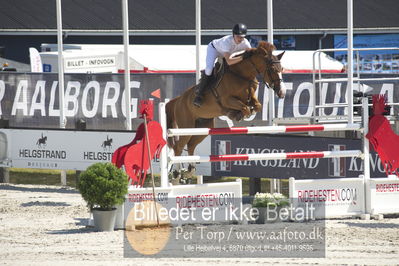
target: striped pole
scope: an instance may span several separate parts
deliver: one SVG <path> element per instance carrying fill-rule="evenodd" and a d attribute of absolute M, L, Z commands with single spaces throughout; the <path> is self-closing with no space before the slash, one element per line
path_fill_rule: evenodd
<path fill-rule="evenodd" d="M 322 124 L 318 125 L 306 125 L 284 126 L 265 126 L 243 127 L 219 128 L 193 128 L 171 129 L 168 130 L 168 137 L 175 136 L 200 135 L 221 135 L 244 134 L 273 134 L 277 133 L 298 132 L 323 131 L 349 131 L 360 130 L 360 124 Z"/>
<path fill-rule="evenodd" d="M 221 155 L 199 156 L 170 156 L 170 163 L 184 163 L 207 162 L 235 161 L 242 161 L 265 160 L 279 160 L 292 159 L 315 158 L 331 158 L 354 157 L 360 157 L 363 153 L 359 150 L 348 150 L 344 151 L 331 151 L 309 152 L 299 152 L 277 153 L 251 154 L 231 154 Z"/>

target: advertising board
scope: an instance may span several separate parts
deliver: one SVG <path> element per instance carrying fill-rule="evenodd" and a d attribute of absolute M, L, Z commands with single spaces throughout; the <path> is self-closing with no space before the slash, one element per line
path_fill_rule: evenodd
<path fill-rule="evenodd" d="M 78 120 L 86 120 L 87 129 L 94 130 L 125 130 L 124 122 L 126 114 L 124 95 L 124 85 L 123 74 L 65 74 L 65 113 L 67 121 L 66 125 L 67 129 L 74 129 Z M 10 127 L 36 128 L 59 128 L 58 75 L 51 73 L 32 73 L 28 74 L 18 73 L 0 73 L 0 117 L 9 120 Z M 178 96 L 185 90 L 195 84 L 195 75 L 190 73 L 186 74 L 178 74 L 132 74 L 130 83 L 131 97 L 131 109 L 132 125 L 134 129 L 142 122 L 138 117 L 138 104 L 140 100 L 153 98 L 155 102 L 155 120 L 157 120 L 158 104 Z M 312 74 L 285 74 L 283 78 L 288 91 L 284 99 L 274 98 L 276 118 L 295 118 L 302 119 L 310 116 L 313 111 L 313 95 Z M 259 88 L 256 93 L 262 106 L 261 111 L 241 121 L 231 121 L 226 116 L 217 117 L 216 122 L 216 127 L 239 126 L 262 126 L 267 124 L 269 103 L 268 92 L 263 83 L 259 83 Z M 346 101 L 346 82 L 341 82 L 322 83 L 320 91 L 316 90 L 317 105 L 332 103 L 342 103 Z M 359 84 L 364 88 L 369 89 L 371 94 L 386 94 L 389 102 L 399 103 L 399 81 L 370 81 Z M 345 115 L 344 107 L 331 107 L 319 110 L 319 115 L 328 116 Z M 384 74 L 378 75 L 365 75 L 362 77 L 397 77 L 394 75 Z M 346 77 L 345 74 L 331 75 L 325 77 Z M 392 115 L 398 113 L 396 106 L 391 111 Z M 355 90 L 359 89 L 358 84 L 354 84 Z"/>
<path fill-rule="evenodd" d="M 339 178 L 356 177 L 363 173 L 363 159 L 351 157 L 349 158 L 310 158 L 279 160 L 242 161 L 222 162 L 212 164 L 212 176 L 235 176 L 239 177 L 250 176 L 250 177 L 283 178 L 295 177 L 297 179 Z M 244 154 L 267 153 L 304 152 L 316 151 L 361 150 L 361 139 L 332 138 L 309 136 L 287 135 L 247 135 L 241 136 L 225 135 L 223 136 L 212 136 L 212 152 L 219 155 L 226 154 Z M 371 152 L 370 164 L 371 176 L 376 177 L 384 176 L 385 172 L 378 155 L 374 152 Z"/>

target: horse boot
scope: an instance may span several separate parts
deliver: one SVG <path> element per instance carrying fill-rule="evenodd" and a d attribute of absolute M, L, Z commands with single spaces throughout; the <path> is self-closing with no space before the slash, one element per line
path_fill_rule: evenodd
<path fill-rule="evenodd" d="M 198 107 L 200 107 L 202 104 L 203 97 L 208 85 L 210 80 L 211 80 L 211 76 L 209 76 L 204 73 L 200 80 L 199 84 L 196 86 L 195 93 L 196 96 L 193 102 L 194 105 Z"/>

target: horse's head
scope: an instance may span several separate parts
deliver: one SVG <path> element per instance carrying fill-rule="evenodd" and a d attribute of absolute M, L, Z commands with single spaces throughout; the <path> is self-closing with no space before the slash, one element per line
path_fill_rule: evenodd
<path fill-rule="evenodd" d="M 274 45 L 270 43 L 264 41 L 260 41 L 258 47 L 252 51 L 253 55 L 258 55 L 252 58 L 259 58 L 256 62 L 260 63 L 255 63 L 254 59 L 253 63 L 256 67 L 258 72 L 262 75 L 263 80 L 267 86 L 273 89 L 279 98 L 284 98 L 286 91 L 282 78 L 282 67 L 280 61 L 285 52 L 283 52 L 276 56 L 272 52 L 276 49 Z"/>

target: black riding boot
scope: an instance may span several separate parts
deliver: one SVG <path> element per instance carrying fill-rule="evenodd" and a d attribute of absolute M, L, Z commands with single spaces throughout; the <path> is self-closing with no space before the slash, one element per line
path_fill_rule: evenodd
<path fill-rule="evenodd" d="M 211 76 L 207 76 L 206 74 L 203 74 L 198 85 L 196 87 L 195 92 L 196 96 L 193 102 L 194 105 L 198 107 L 200 107 L 202 104 L 203 97 L 205 92 L 207 88 L 207 86 L 211 78 Z"/>

